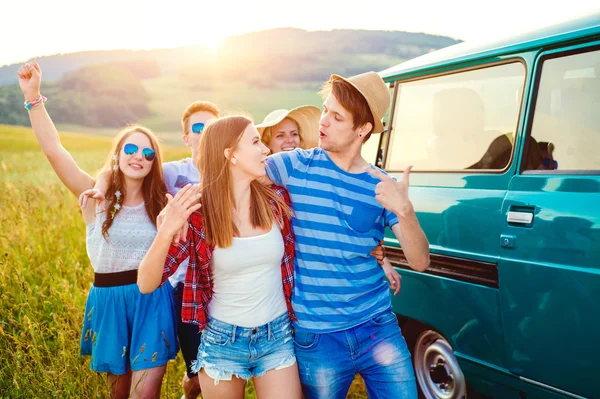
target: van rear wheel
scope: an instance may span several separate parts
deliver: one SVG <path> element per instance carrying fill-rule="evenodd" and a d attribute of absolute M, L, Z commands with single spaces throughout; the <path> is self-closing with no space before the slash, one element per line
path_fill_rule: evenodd
<path fill-rule="evenodd" d="M 420 389 L 423 395 L 427 399 L 462 399 L 467 397 L 467 385 L 463 374 L 451 347 L 447 340 L 441 335 L 435 331 L 431 330 L 425 330 L 417 338 L 413 351 L 413 359 L 416 377 Z"/>

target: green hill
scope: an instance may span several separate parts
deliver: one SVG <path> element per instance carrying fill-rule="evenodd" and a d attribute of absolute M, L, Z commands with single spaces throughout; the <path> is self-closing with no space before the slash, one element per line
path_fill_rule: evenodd
<path fill-rule="evenodd" d="M 291 107 L 303 104 L 319 104 L 320 100 L 315 93 L 319 85 L 333 73 L 349 76 L 371 70 L 381 70 L 411 58 L 457 43 L 455 39 L 421 33 L 394 31 L 337 30 L 311 32 L 299 29 L 282 28 L 230 37 L 224 41 L 217 52 L 198 46 L 142 51 L 91 51 L 37 58 L 44 71 L 44 93 L 49 99 L 48 108 L 56 122 L 94 127 L 117 127 L 130 122 L 140 122 L 158 130 L 175 131 L 179 129 L 179 118 L 185 106 L 194 100 L 203 99 L 215 102 L 228 112 L 247 111 L 258 120 L 275 108 Z M 0 67 L 0 97 L 0 123 L 27 125 L 28 119 L 22 108 L 22 100 L 16 85 L 18 64 Z"/>

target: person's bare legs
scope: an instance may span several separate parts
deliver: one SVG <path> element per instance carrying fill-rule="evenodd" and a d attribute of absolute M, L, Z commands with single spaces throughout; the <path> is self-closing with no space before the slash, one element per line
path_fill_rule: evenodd
<path fill-rule="evenodd" d="M 120 375 L 116 375 L 111 373 L 107 373 L 107 378 L 110 390 L 110 399 L 125 399 L 129 398 L 129 394 L 130 390 L 132 373 L 129 369 L 125 374 Z"/>
<path fill-rule="evenodd" d="M 136 399 L 147 399 L 160 398 L 160 394 L 163 377 L 166 371 L 166 365 L 132 372 L 131 393 L 131 398 Z"/>
<path fill-rule="evenodd" d="M 254 384 L 258 399 L 277 399 L 281 398 L 298 399 L 302 399 L 302 394 L 297 363 L 292 364 L 294 365 L 279 370 L 273 369 L 268 371 L 260 377 L 254 377 Z"/>
<path fill-rule="evenodd" d="M 203 399 L 244 399 L 245 380 L 234 376 L 231 381 L 220 380 L 217 385 L 214 384 L 214 380 L 205 373 L 203 368 L 198 374 Z"/>
<path fill-rule="evenodd" d="M 187 372 L 184 372 L 184 376 L 182 382 L 182 388 L 186 399 L 197 399 L 197 398 L 201 392 L 200 385 L 198 377 L 191 377 L 193 378 L 188 377 Z"/>

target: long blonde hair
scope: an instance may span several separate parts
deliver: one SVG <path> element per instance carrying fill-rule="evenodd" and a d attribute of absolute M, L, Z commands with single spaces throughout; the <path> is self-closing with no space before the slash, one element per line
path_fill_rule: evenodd
<path fill-rule="evenodd" d="M 224 248 L 231 246 L 234 237 L 240 233 L 233 222 L 232 211 L 235 207 L 233 196 L 233 181 L 229 167 L 229 160 L 224 156 L 225 149 L 234 150 L 241 138 L 245 129 L 253 122 L 244 116 L 229 116 L 217 120 L 209 125 L 204 132 L 200 141 L 198 169 L 202 171 L 201 194 L 202 211 L 207 243 Z M 250 220 L 254 228 L 269 229 L 274 221 L 278 221 L 278 216 L 290 218 L 291 214 L 289 206 L 271 189 L 254 180 L 251 184 L 250 205 Z M 271 209 L 271 204 L 275 205 L 276 212 Z"/>
<path fill-rule="evenodd" d="M 136 125 L 125 127 L 113 140 L 113 145 L 105 164 L 103 170 L 112 170 L 112 177 L 110 185 L 106 194 L 107 202 L 107 217 L 102 226 L 102 234 L 106 237 L 115 217 L 118 212 L 114 207 L 119 201 L 114 193 L 121 192 L 120 198 L 123 199 L 127 195 L 124 176 L 120 169 L 115 170 L 113 166 L 119 163 L 114 158 L 118 158 L 119 154 L 123 147 L 127 138 L 135 133 L 141 133 L 147 136 L 156 155 L 152 165 L 151 170 L 144 178 L 142 185 L 142 191 L 145 204 L 145 211 L 152 222 L 156 227 L 156 218 L 167 202 L 165 195 L 167 191 L 164 181 L 162 163 L 162 154 L 160 146 L 156 137 L 152 131 L 142 126 Z"/>

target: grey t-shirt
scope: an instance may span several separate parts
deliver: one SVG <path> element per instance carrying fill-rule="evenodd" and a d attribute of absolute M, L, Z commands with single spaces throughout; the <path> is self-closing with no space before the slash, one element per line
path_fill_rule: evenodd
<path fill-rule="evenodd" d="M 165 183 L 169 194 L 174 195 L 188 184 L 196 184 L 200 182 L 200 175 L 199 171 L 192 161 L 192 158 L 186 158 L 181 160 L 163 163 L 163 170 Z M 186 272 L 188 263 L 188 260 L 186 260 L 180 264 L 177 270 L 169 279 L 169 281 L 173 287 L 176 287 L 179 282 L 184 282 Z"/>

